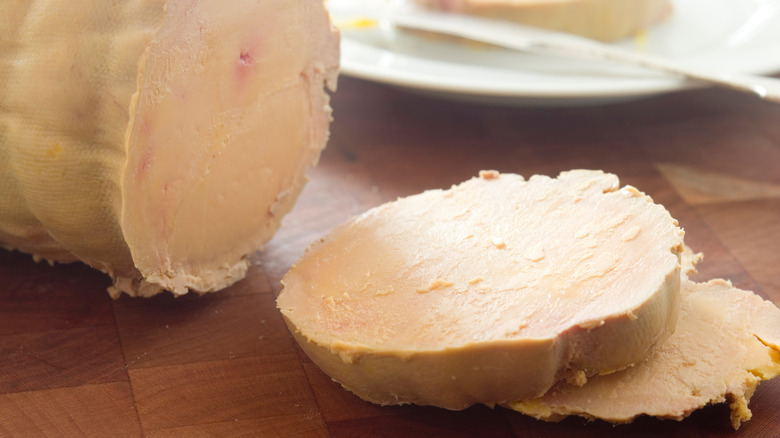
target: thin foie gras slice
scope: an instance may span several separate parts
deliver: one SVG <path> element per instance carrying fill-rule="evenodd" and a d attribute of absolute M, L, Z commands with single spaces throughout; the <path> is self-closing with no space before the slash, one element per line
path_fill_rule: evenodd
<path fill-rule="evenodd" d="M 676 331 L 644 361 L 630 368 L 608 375 L 594 377 L 580 388 L 562 382 L 540 398 L 510 403 L 511 408 L 540 419 L 555 421 L 571 415 L 620 423 L 629 422 L 641 415 L 680 420 L 706 405 L 725 402 L 730 404 L 732 426 L 736 429 L 752 416 L 747 404 L 759 383 L 780 375 L 780 310 L 772 303 L 751 292 L 735 288 L 728 281 L 717 279 L 698 284 L 683 278 L 682 297 L 679 321 Z"/>
<path fill-rule="evenodd" d="M 310 248 L 285 276 L 278 304 L 292 333 L 305 351 L 327 374 L 363 399 L 380 404 L 420 404 L 460 410 L 476 403 L 492 404 L 540 396 L 562 378 L 581 384 L 591 375 L 617 370 L 641 361 L 673 331 L 679 304 L 680 258 L 684 233 L 665 209 L 631 186 L 620 188 L 617 176 L 598 171 L 574 170 L 553 178 L 535 175 L 526 181 L 521 176 L 490 171 L 448 190 L 432 190 L 380 206 L 348 221 Z"/>

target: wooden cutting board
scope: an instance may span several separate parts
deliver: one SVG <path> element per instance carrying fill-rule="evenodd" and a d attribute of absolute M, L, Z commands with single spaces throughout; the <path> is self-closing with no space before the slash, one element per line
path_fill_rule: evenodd
<path fill-rule="evenodd" d="M 293 213 L 285 218 L 281 231 L 256 258 L 247 279 L 220 293 L 174 299 L 169 294 L 149 299 L 110 299 L 104 290 L 110 283 L 104 275 L 80 264 L 51 266 L 33 262 L 28 255 L 0 251 L 0 437 L 51 437 L 310 436 L 357 437 L 371 436 L 606 437 L 780 437 L 780 379 L 760 385 L 751 403 L 754 417 L 737 432 L 731 430 L 726 405 L 707 407 L 681 422 L 643 418 L 630 425 L 617 426 L 575 419 L 546 424 L 503 409 L 478 406 L 457 413 L 429 407 L 381 407 L 362 402 L 331 381 L 295 346 L 274 304 L 281 277 L 309 244 L 349 217 L 383 202 L 431 188 L 445 188 L 476 175 L 480 169 L 551 175 L 573 168 L 597 168 L 618 174 L 623 183 L 634 185 L 667 207 L 685 229 L 687 243 L 705 255 L 697 280 L 722 277 L 780 303 L 780 107 L 724 91 L 703 90 L 615 105 L 577 108 L 516 108 L 483 106 L 434 100 L 354 79 L 342 78 L 333 102 L 335 120 L 330 143 Z"/>

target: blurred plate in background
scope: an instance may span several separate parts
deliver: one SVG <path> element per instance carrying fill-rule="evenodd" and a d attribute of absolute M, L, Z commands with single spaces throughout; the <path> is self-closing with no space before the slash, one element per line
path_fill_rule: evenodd
<path fill-rule="evenodd" d="M 356 17 L 340 15 L 354 0 L 329 0 L 334 22 L 342 28 L 342 74 L 402 87 L 415 91 L 453 99 L 517 105 L 583 105 L 628 100 L 689 88 L 691 83 L 663 74 L 605 61 L 567 58 L 543 53 L 524 53 L 401 32 L 381 23 L 377 26 L 354 25 Z M 743 73 L 768 74 L 780 71 L 780 0 L 674 0 L 674 14 L 668 21 L 649 30 L 645 35 L 615 44 L 682 61 L 696 67 Z M 359 0 L 359 6 L 407 7 L 412 14 L 413 8 L 391 0 Z"/>

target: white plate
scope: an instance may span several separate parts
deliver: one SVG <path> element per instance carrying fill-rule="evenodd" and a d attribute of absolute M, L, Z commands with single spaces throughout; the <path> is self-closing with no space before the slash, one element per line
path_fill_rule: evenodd
<path fill-rule="evenodd" d="M 366 28 L 343 26 L 341 68 L 343 74 L 406 88 L 443 97 L 483 102 L 525 105 L 578 105 L 627 100 L 684 89 L 692 85 L 688 82 L 662 74 L 603 61 L 565 58 L 539 53 L 523 53 L 500 49 L 471 46 L 419 37 L 379 26 Z M 780 0 L 674 0 L 675 11 L 671 19 L 652 29 L 641 39 L 626 40 L 617 44 L 683 61 L 693 66 L 731 72 L 762 74 L 774 73 L 780 70 Z M 340 25 L 355 17 L 343 17 L 334 12 L 334 21 Z M 371 3 L 386 4 L 389 0 L 359 0 L 363 6 Z M 329 0 L 337 11 L 339 4 L 355 0 Z"/>

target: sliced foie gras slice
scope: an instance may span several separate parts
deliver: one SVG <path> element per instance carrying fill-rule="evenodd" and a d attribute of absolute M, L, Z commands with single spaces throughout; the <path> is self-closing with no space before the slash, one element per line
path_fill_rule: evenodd
<path fill-rule="evenodd" d="M 679 322 L 673 335 L 655 350 L 647 360 L 627 369 L 608 375 L 593 377 L 584 386 L 578 387 L 562 382 L 541 398 L 511 403 L 511 408 L 540 419 L 555 421 L 570 415 L 621 423 L 628 422 L 642 415 L 681 420 L 696 410 L 710 404 L 728 402 L 731 408 L 731 421 L 735 429 L 751 417 L 748 402 L 757 385 L 780 374 L 780 309 L 751 292 L 735 288 L 729 282 L 718 279 L 703 283 L 695 283 L 684 278 Z"/>
<path fill-rule="evenodd" d="M 554 178 L 535 176 L 526 181 L 521 176 L 490 171 L 446 191 L 434 190 L 385 204 L 347 222 L 307 250 L 284 278 L 278 305 L 291 331 L 306 353 L 335 380 L 365 400 L 381 404 L 421 404 L 460 410 L 476 403 L 492 404 L 520 399 L 517 394 L 539 397 L 561 378 L 582 382 L 590 375 L 623 368 L 640 361 L 673 331 L 679 304 L 680 255 L 683 233 L 669 213 L 633 187 L 619 188 L 618 177 L 598 171 L 575 170 Z"/>

